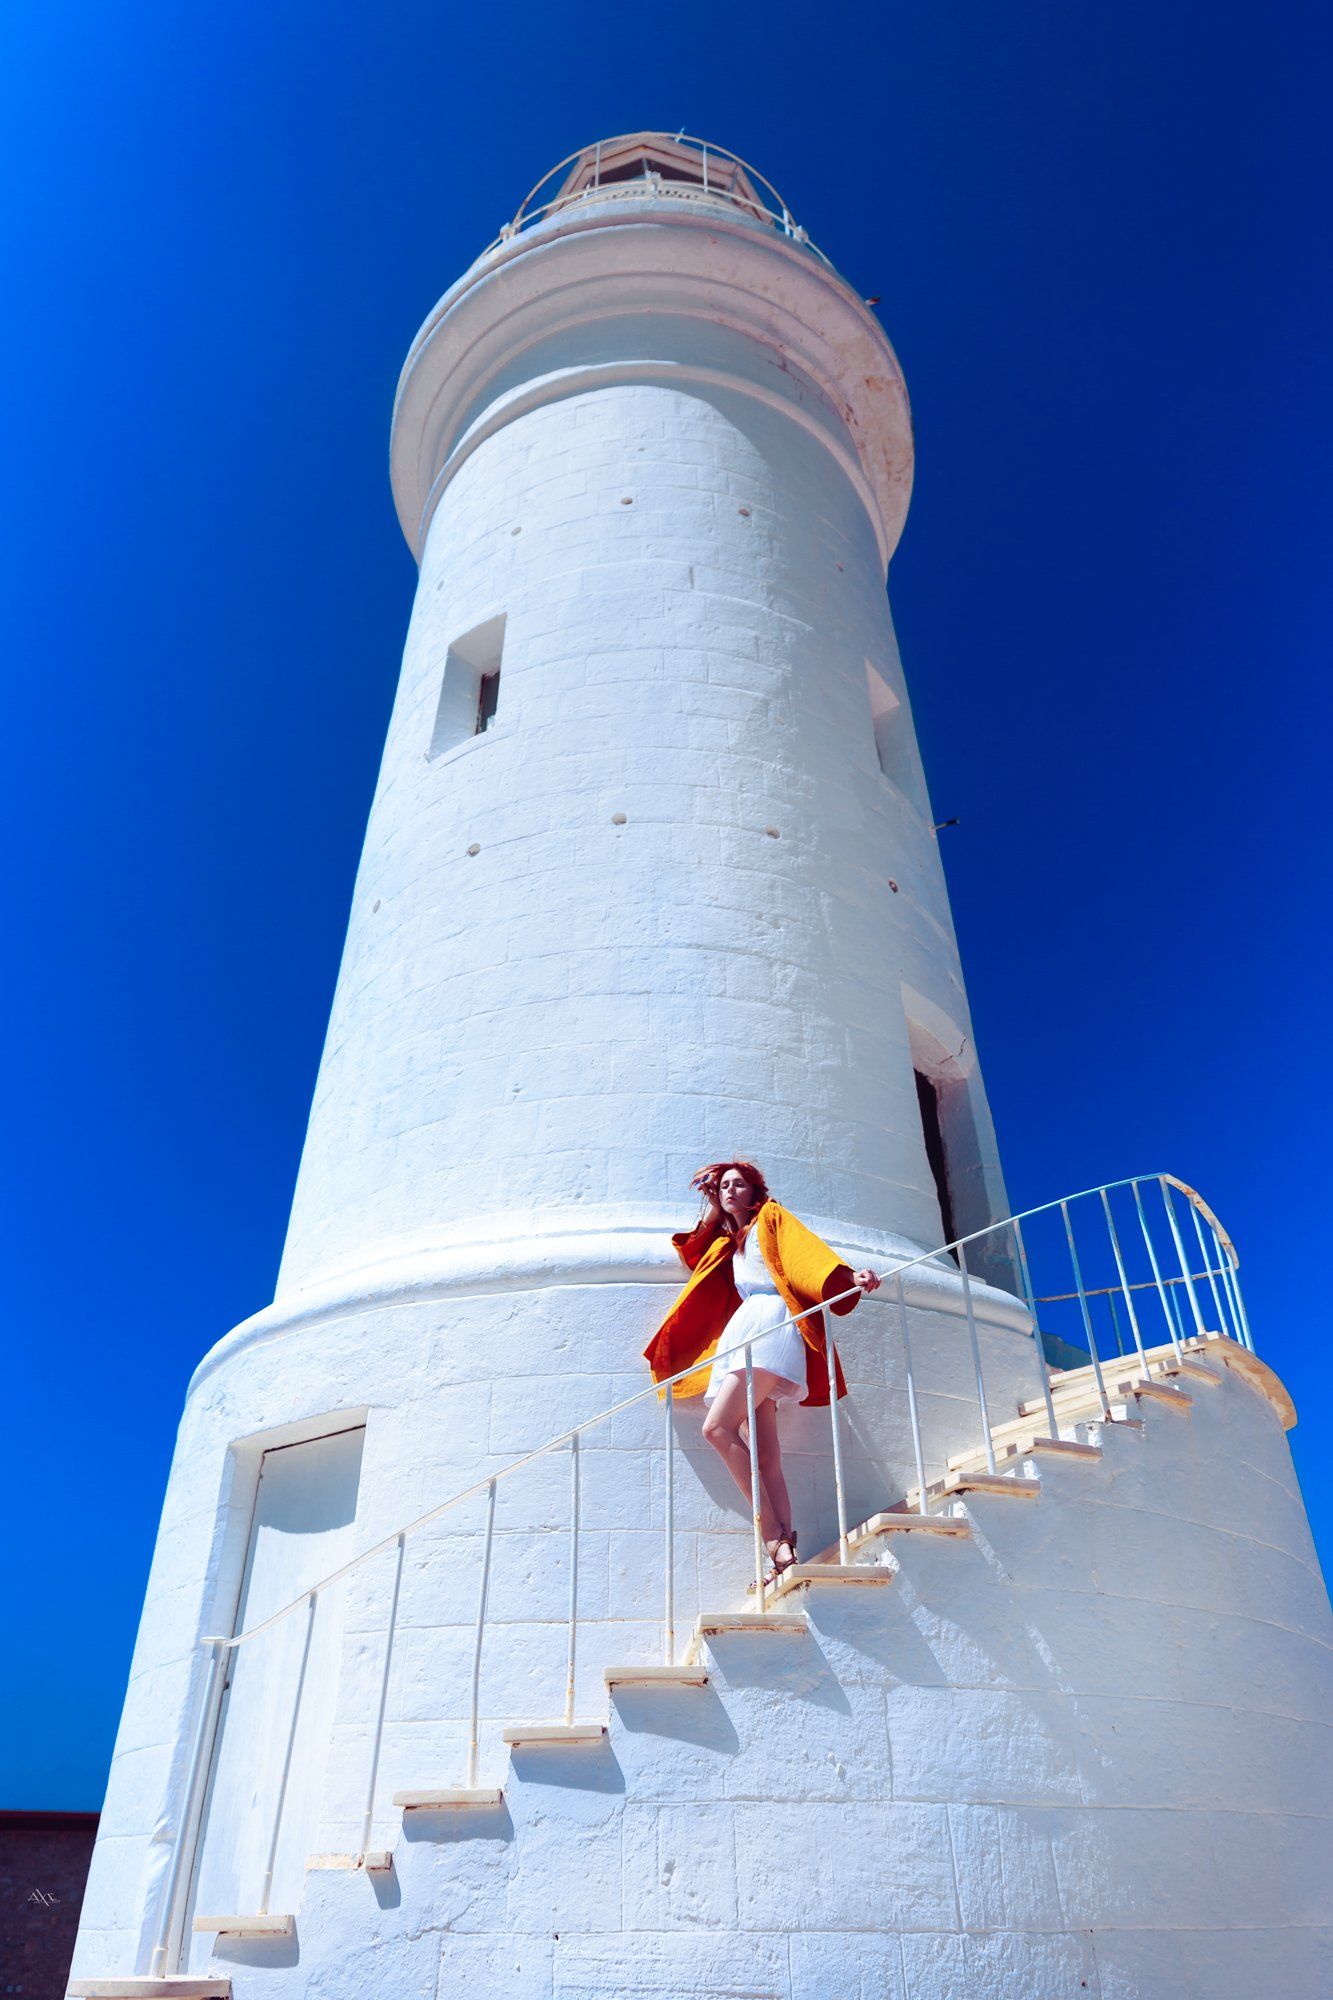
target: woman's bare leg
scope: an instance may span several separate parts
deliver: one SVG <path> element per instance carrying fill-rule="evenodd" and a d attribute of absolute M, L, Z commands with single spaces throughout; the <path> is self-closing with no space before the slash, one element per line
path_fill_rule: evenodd
<path fill-rule="evenodd" d="M 776 1403 L 770 1396 L 756 1411 L 756 1438 L 761 1482 L 778 1522 L 776 1533 L 792 1529 L 793 1523 L 790 1498 L 782 1468 Z"/>
<path fill-rule="evenodd" d="M 747 1501 L 751 1499 L 751 1465 L 750 1452 L 740 1430 L 747 1417 L 745 1380 L 743 1375 L 730 1375 L 710 1404 L 703 1426 L 703 1436 L 718 1453 Z M 765 1540 L 774 1540 L 788 1524 L 776 1511 L 764 1484 L 761 1451 L 760 1466 L 761 1532 Z M 756 1410 L 756 1429 L 762 1438 L 764 1426 L 763 1414 L 778 1378 L 767 1370 L 754 1369 L 754 1387 Z"/>

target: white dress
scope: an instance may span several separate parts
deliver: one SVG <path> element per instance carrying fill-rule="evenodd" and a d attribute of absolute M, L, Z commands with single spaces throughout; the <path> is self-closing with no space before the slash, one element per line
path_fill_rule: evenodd
<path fill-rule="evenodd" d="M 757 1226 L 750 1226 L 742 1249 L 732 1254 L 732 1277 L 742 1302 L 724 1327 L 705 1392 L 705 1401 L 715 1396 L 732 1373 L 744 1376 L 745 1354 L 728 1352 L 753 1335 L 753 1365 L 781 1378 L 773 1396 L 775 1401 L 802 1400 L 807 1393 L 806 1344 L 797 1325 L 788 1323 L 789 1309 L 778 1293 L 759 1244 Z"/>

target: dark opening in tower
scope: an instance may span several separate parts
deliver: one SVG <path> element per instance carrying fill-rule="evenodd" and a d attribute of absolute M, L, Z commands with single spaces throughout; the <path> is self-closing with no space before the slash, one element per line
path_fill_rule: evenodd
<path fill-rule="evenodd" d="M 480 677 L 476 729 L 477 734 L 483 733 L 494 720 L 497 711 L 500 674 L 498 667 L 492 671 L 483 673 Z"/>
<path fill-rule="evenodd" d="M 942 1125 L 939 1092 L 934 1082 L 920 1070 L 913 1069 L 927 1158 L 934 1182 L 941 1219 L 943 1243 L 952 1243 L 959 1233 L 955 1218 Z"/>

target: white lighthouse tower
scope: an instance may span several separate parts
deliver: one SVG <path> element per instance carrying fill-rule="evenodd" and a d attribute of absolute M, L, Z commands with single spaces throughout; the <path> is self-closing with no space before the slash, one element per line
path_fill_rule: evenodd
<path fill-rule="evenodd" d="M 441 300 L 411 347 L 393 415 L 393 492 L 420 577 L 274 1304 L 226 1335 L 195 1372 L 183 1420 L 75 1960 L 71 1994 L 510 2000 L 747 1995 L 789 2000 L 1248 2000 L 1255 1989 L 1319 2000 L 1333 1928 L 1328 1607 L 1285 1440 L 1291 1401 L 1253 1349 L 1232 1240 L 1192 1188 L 1152 1173 L 1010 1220 L 884 582 L 910 497 L 913 445 L 902 373 L 879 325 L 762 179 L 724 150 L 642 133 L 572 157 Z M 886 1285 L 836 1328 L 850 1397 L 782 1419 L 803 1550 L 821 1558 L 774 1597 L 753 1581 L 751 1519 L 699 1436 L 699 1404 L 647 1393 L 641 1351 L 682 1276 L 669 1245 L 704 1160 L 755 1157 L 779 1198 Z M 1035 1326 L 1082 1348 L 1050 1376 Z"/>

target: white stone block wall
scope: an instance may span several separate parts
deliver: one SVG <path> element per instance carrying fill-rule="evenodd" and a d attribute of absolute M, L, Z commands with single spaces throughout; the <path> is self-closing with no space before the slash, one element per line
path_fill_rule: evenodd
<path fill-rule="evenodd" d="M 543 330 L 459 417 L 483 435 L 445 485 L 433 513 L 284 1259 L 279 1295 L 433 1245 L 448 1222 L 508 1218 L 508 1232 L 594 1206 L 642 1224 L 680 1200 L 700 1160 L 737 1149 L 756 1156 L 791 1206 L 930 1245 L 941 1235 L 913 1083 L 913 1039 L 962 1064 L 975 1133 L 959 1154 L 960 1226 L 977 1227 L 1005 1207 L 902 672 L 885 601 L 883 553 L 845 426 L 819 393 L 752 336 L 664 309 Z M 504 618 L 499 710 L 490 730 L 429 756 L 450 648 L 477 627 Z M 867 667 L 897 695 L 893 782 L 878 759 Z M 615 298 L 615 264 L 597 292 Z"/>
<path fill-rule="evenodd" d="M 761 412 L 762 438 L 744 435 L 745 406 L 727 411 L 657 387 L 608 391 L 539 411 L 496 437 L 465 466 L 432 530 L 382 784 L 372 819 L 284 1273 L 320 1275 L 341 1255 L 428 1231 L 437 1218 L 589 1203 L 661 1203 L 685 1190 L 699 1160 L 740 1147 L 760 1159 L 790 1204 L 934 1241 L 939 1227 L 924 1161 L 900 985 L 941 949 L 911 894 L 920 873 L 940 899 L 934 841 L 876 766 L 863 661 L 888 665 L 891 640 L 868 529 L 823 451 Z M 498 726 L 435 765 L 425 758 L 449 639 L 499 609 L 507 618 Z M 580 467 L 582 477 L 533 497 L 521 475 L 531 460 Z M 713 459 L 710 485 L 681 484 L 689 445 Z M 565 567 L 550 546 L 582 531 Z"/>
<path fill-rule="evenodd" d="M 213 1962 L 243 1994 L 418 1992 L 465 1977 L 478 1997 L 599 1995 L 736 1990 L 840 2000 L 888 1991 L 916 2000 L 1195 1995 L 1241 2000 L 1263 1966 L 1271 1991 L 1316 2000 L 1333 1925 L 1329 1825 L 1333 1625 L 1279 1418 L 1260 1391 L 1232 1373 L 1219 1388 L 1198 1387 L 1190 1414 L 1148 1406 L 1141 1425 L 1090 1426 L 1101 1463 L 1042 1462 L 1040 1501 L 972 1500 L 970 1541 L 895 1540 L 889 1589 L 817 1593 L 806 1640 L 716 1640 L 706 1691 L 621 1694 L 605 1751 L 504 1753 L 500 1721 L 549 1711 L 560 1691 L 564 1570 L 558 1541 L 534 1553 L 539 1524 L 562 1519 L 559 1479 L 499 1515 L 496 1577 L 530 1606 L 527 1620 L 498 1611 L 484 1676 L 483 1782 L 505 1783 L 503 1812 L 400 1823 L 387 1802 L 393 1788 L 455 1779 L 463 1750 L 455 1691 L 466 1681 L 468 1646 L 446 1613 L 451 1591 L 471 1603 L 477 1562 L 473 1534 L 434 1533 L 407 1568 L 374 1839 L 397 1848 L 394 1880 L 376 1892 L 363 1876 L 309 1874 L 293 1953 L 270 1945 L 221 1945 Z M 99 1845 L 79 1951 L 85 1971 L 123 1970 L 153 1868 L 152 1830 L 166 1778 L 152 1751 L 183 1702 L 181 1669 L 137 1664 L 109 1804 L 121 1835 Z M 653 1488 L 590 1457 L 586 1521 L 590 1627 L 582 1656 L 581 1711 L 600 1708 L 600 1668 L 653 1639 L 632 1544 Z M 367 1708 L 378 1668 L 384 1599 L 369 1580 L 349 1609 L 346 1663 L 326 1782 L 327 1845 L 345 1845 L 361 1804 Z M 367 1422 L 366 1532 L 408 1499 L 393 1470 L 433 1423 L 430 1406 Z M 197 1575 L 208 1543 L 182 1489 L 177 1559 Z M 186 1461 L 207 1465 L 203 1434 L 226 1429 L 226 1389 L 215 1381 Z M 743 1524 L 731 1526 L 732 1584 L 743 1581 L 747 1552 Z M 159 1624 L 147 1621 L 140 1650 L 172 1651 Z"/>
<path fill-rule="evenodd" d="M 237 1457 L 236 1444 L 331 1431 L 363 1413 L 367 1421 L 355 1544 L 365 1548 L 482 1476 L 645 1386 L 639 1353 L 669 1294 L 660 1283 L 516 1289 L 349 1313 L 269 1334 L 200 1369 L 182 1425 L 115 1757 L 82 1933 L 101 1970 L 125 1965 L 140 1949 L 164 1859 L 204 1662 L 198 1639 L 228 1627 L 253 1491 L 253 1452 Z M 663 1416 L 653 1397 L 583 1439 L 579 1707 L 599 1711 L 603 1666 L 660 1657 L 663 1586 Z M 461 1773 L 482 1515 L 475 1501 L 408 1544 L 376 1825 L 391 1839 L 391 1791 Z M 545 1458 L 500 1487 L 483 1694 L 483 1761 L 500 1770 L 504 1723 L 558 1714 L 563 1701 L 568 1561 L 568 1458 Z M 849 1503 L 858 1519 L 905 1492 L 913 1476 L 895 1313 L 880 1297 L 836 1325 L 852 1394 L 841 1410 Z M 698 1610 L 733 1603 L 750 1577 L 750 1537 L 743 1505 L 700 1436 L 701 1402 L 680 1405 L 674 1429 L 678 1652 Z M 386 1557 L 355 1579 L 346 1604 L 343 1674 L 318 1849 L 356 1845 L 393 1567 Z M 911 1317 L 931 1474 L 977 1437 L 977 1416 L 958 1287 L 945 1278 L 916 1292 Z M 837 1535 L 827 1412 L 792 1410 L 783 1417 L 787 1464 L 805 1545 L 813 1551 Z M 1018 1308 L 978 1293 L 991 1408 L 1001 1416 L 1032 1391 L 1032 1346 Z M 273 1793 L 275 1771 L 256 1775 Z"/>
<path fill-rule="evenodd" d="M 707 1157 L 754 1155 L 783 1199 L 856 1263 L 891 1264 L 940 1238 L 912 1068 L 943 1085 L 960 1227 L 1007 1209 L 883 581 L 910 485 L 910 432 L 897 362 L 859 300 L 809 253 L 750 224 L 635 200 L 543 225 L 464 277 L 422 331 L 399 390 L 394 491 L 422 570 L 274 1305 L 226 1336 L 198 1372 L 184 1415 L 80 1933 L 77 1970 L 111 1977 L 147 1967 L 201 1687 L 203 1634 L 231 1630 L 262 1448 L 364 1421 L 358 1549 L 643 1385 L 642 1347 L 679 1280 L 666 1235 L 689 1220 L 688 1177 Z M 720 1641 L 702 1694 L 622 1697 L 604 1751 L 505 1755 L 503 1724 L 558 1715 L 564 1690 L 568 1460 L 543 1460 L 501 1488 L 481 1703 L 482 1781 L 506 1785 L 502 1815 L 397 1824 L 394 1789 L 461 1781 L 480 1510 L 446 1516 L 407 1545 L 373 1834 L 397 1851 L 393 1878 L 310 1873 L 291 1942 L 220 1945 L 236 1994 L 559 1996 L 772 1994 L 786 2000 L 1248 1997 L 1257 1979 L 1304 2000 L 1328 1925 L 1328 1611 L 1280 1425 L 1256 1388 L 1232 1377 L 1193 1408 L 1108 1434 L 1102 1462 L 1047 1470 L 1041 1502 L 977 1502 L 971 1541 L 906 1546 L 892 1587 L 818 1598 L 809 1636 L 782 1651 Z M 659 1653 L 664 1467 L 661 1409 L 645 1402 L 584 1440 L 578 1708 L 602 1713 L 602 1667 Z M 391 1566 L 381 1559 L 339 1588 L 340 1666 L 327 1769 L 301 1798 L 329 1851 L 358 1848 Z M 913 1481 L 899 1329 L 883 1296 L 836 1326 L 853 1394 L 842 1410 L 851 1518 L 896 1501 Z M 736 1601 L 749 1575 L 748 1521 L 699 1432 L 698 1405 L 676 1413 L 678 1652 L 695 1610 Z M 908 1287 L 930 1472 L 979 1438 L 957 1274 L 937 1266 Z M 978 1256 L 978 1326 L 993 1418 L 1034 1394 L 1033 1348 L 1004 1257 Z M 826 1412 L 783 1416 L 803 1552 L 836 1529 Z M 431 755 L 450 734 L 500 644 L 499 702 L 491 729 Z"/>

